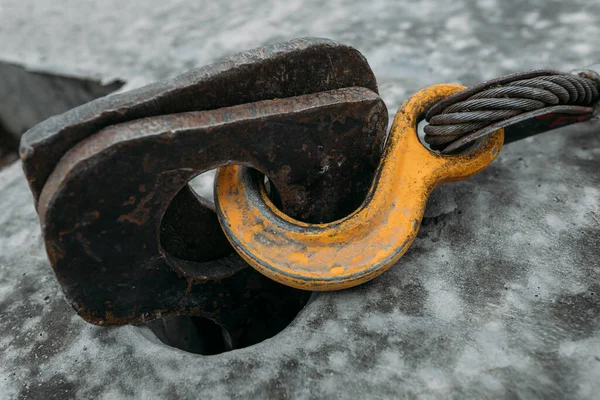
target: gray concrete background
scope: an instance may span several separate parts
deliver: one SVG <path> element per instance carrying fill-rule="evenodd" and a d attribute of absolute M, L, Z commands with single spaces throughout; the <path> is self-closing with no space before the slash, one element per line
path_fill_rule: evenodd
<path fill-rule="evenodd" d="M 431 197 L 419 237 L 411 249 L 392 270 L 370 283 L 344 292 L 317 294 L 286 331 L 255 346 L 214 356 L 191 355 L 152 341 L 135 327 L 99 328 L 82 322 L 65 302 L 47 262 L 31 197 L 18 163 L 0 172 L 0 398 L 399 398 L 597 398 L 600 391 L 600 121 L 596 120 L 508 146 L 488 170 L 467 181 L 443 186 Z M 68 1 L 0 0 L 0 60 L 19 64 L 31 69 L 109 81 L 123 79 L 126 89 L 171 76 L 245 49 L 298 36 L 323 36 L 355 46 L 367 57 L 378 79 L 381 92 L 392 117 L 398 105 L 417 89 L 439 82 L 472 83 L 509 72 L 541 67 L 569 70 L 599 62 L 600 2 L 594 1 L 335 1 L 170 1 Z"/>

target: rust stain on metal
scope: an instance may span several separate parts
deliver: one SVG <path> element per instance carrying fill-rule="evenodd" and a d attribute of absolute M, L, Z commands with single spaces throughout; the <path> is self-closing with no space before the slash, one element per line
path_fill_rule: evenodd
<path fill-rule="evenodd" d="M 144 225 L 150 218 L 151 207 L 150 207 L 145 204 L 153 198 L 151 194 L 140 200 L 134 210 L 126 214 L 121 215 L 117 220 L 119 222 L 128 222 L 133 223 L 139 225 Z M 122 203 L 122 206 L 135 205 L 135 196 L 131 195 L 127 200 Z M 153 170 L 147 170 L 144 167 L 144 172 L 149 173 Z"/>

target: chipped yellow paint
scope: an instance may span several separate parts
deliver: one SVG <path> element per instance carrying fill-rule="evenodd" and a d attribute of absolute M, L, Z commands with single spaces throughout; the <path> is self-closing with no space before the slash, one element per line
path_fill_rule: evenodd
<path fill-rule="evenodd" d="M 392 266 L 407 251 L 417 234 L 429 194 L 438 185 L 467 178 L 486 168 L 502 149 L 504 132 L 499 130 L 474 147 L 456 155 L 440 155 L 426 149 L 418 140 L 417 125 L 426 110 L 436 102 L 465 88 L 458 85 L 437 85 L 421 90 L 400 107 L 393 124 L 375 180 L 363 205 L 352 214 L 340 220 L 324 224 L 308 224 L 294 220 L 277 209 L 266 196 L 263 187 L 259 201 L 267 204 L 257 207 L 249 194 L 240 166 L 228 166 L 220 169 L 217 178 L 217 209 L 221 223 L 228 238 L 238 253 L 259 272 L 283 284 L 301 289 L 322 291 L 341 289 L 358 285 L 374 278 Z"/>

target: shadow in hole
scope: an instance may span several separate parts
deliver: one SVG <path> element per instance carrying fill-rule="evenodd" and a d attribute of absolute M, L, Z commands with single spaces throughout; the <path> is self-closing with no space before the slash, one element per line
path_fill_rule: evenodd
<path fill-rule="evenodd" d="M 312 293 L 285 287 L 285 295 L 273 295 L 269 292 L 247 300 L 251 306 L 242 306 L 235 311 L 238 322 L 235 331 L 229 331 L 214 321 L 207 318 L 192 316 L 182 316 L 168 317 L 150 322 L 146 325 L 156 336 L 164 344 L 192 353 L 204 355 L 213 355 L 254 345 L 272 337 L 284 330 L 295 318 L 308 302 Z"/>

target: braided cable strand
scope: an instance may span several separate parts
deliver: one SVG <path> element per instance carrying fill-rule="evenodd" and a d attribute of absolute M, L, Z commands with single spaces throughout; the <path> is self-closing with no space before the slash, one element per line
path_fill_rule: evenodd
<path fill-rule="evenodd" d="M 451 145 L 479 130 L 489 132 L 488 126 L 504 122 L 503 126 L 507 126 L 512 118 L 517 119 L 520 114 L 533 113 L 540 114 L 545 108 L 549 111 L 560 109 L 569 111 L 568 106 L 573 106 L 573 112 L 582 107 L 591 105 L 600 99 L 600 81 L 583 73 L 571 74 L 550 70 L 540 70 L 523 73 L 508 75 L 464 90 L 439 102 L 427 112 L 426 119 L 429 125 L 425 126 L 425 142 L 434 148 L 455 147 Z"/>

